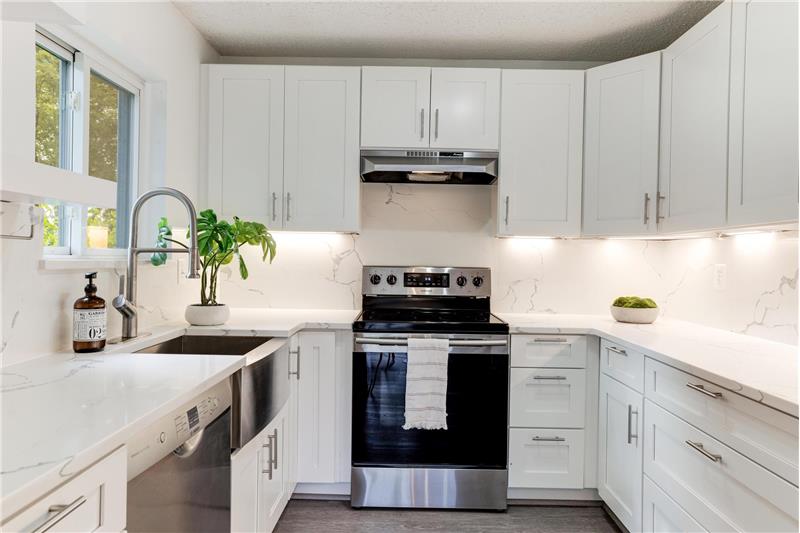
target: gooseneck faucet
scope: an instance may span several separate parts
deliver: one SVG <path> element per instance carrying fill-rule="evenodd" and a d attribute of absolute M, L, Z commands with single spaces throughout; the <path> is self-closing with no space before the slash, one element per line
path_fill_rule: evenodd
<path fill-rule="evenodd" d="M 175 189 L 163 187 L 151 190 L 141 195 L 132 206 L 130 221 L 127 257 L 127 269 L 126 276 L 120 279 L 120 294 L 114 298 L 112 304 L 122 316 L 122 340 L 129 339 L 138 336 L 138 325 L 136 304 L 137 284 L 137 256 L 142 253 L 188 253 L 189 259 L 187 278 L 200 278 L 200 261 L 197 242 L 197 217 L 195 207 L 189 198 L 183 193 Z M 187 248 L 162 248 L 154 247 L 138 248 L 138 221 L 140 209 L 147 201 L 157 196 L 169 196 L 178 200 L 185 206 L 189 216 L 189 242 Z"/>

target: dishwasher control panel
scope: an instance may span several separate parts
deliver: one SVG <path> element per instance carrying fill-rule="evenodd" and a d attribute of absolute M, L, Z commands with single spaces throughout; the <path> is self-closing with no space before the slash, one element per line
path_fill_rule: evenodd
<path fill-rule="evenodd" d="M 128 460 L 128 480 L 131 480 L 171 453 L 191 438 L 200 438 L 201 431 L 231 406 L 232 397 L 230 380 L 226 379 L 162 417 L 146 429 L 131 437 L 127 442 Z"/>

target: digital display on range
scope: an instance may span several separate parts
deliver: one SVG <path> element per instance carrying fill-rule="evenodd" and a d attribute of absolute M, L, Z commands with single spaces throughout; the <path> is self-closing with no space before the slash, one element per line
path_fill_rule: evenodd
<path fill-rule="evenodd" d="M 449 288 L 449 274 L 445 273 L 404 273 L 404 287 L 426 287 Z"/>

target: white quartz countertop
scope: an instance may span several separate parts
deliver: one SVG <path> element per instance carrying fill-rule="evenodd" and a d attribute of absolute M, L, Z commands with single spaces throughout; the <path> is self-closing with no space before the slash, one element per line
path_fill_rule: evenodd
<path fill-rule="evenodd" d="M 6 518 L 126 442 L 132 436 L 165 414 L 229 376 L 244 365 L 244 357 L 227 356 L 150 354 L 146 357 L 128 353 L 98 353 L 85 355 L 69 354 L 54 354 L 0 369 L 0 397 L 3 429 L 0 433 L 0 493 L 2 497 L 0 519 Z"/>
<path fill-rule="evenodd" d="M 590 334 L 599 336 L 641 352 L 650 357 L 715 383 L 723 387 L 797 417 L 798 413 L 798 389 L 797 385 L 798 347 L 683 321 L 660 318 L 654 323 L 647 325 L 625 324 L 614 321 L 611 317 L 594 315 L 530 314 L 498 313 L 501 318 L 509 323 L 511 333 L 548 334 Z"/>

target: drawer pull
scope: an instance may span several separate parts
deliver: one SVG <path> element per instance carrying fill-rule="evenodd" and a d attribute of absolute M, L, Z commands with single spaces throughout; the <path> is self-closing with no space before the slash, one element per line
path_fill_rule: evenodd
<path fill-rule="evenodd" d="M 632 418 L 635 414 L 637 418 L 637 427 L 638 425 L 638 410 L 634 410 L 632 405 L 628 405 L 627 431 L 627 443 L 631 444 L 633 439 L 637 439 L 638 443 L 638 432 L 636 435 L 632 431 L 633 427 Z"/>
<path fill-rule="evenodd" d="M 710 397 L 717 399 L 723 398 L 723 394 L 720 392 L 710 391 L 705 389 L 703 385 L 701 384 L 696 385 L 691 383 L 687 383 L 686 386 L 691 389 L 699 392 Z"/>
<path fill-rule="evenodd" d="M 62 520 L 84 504 L 86 500 L 85 496 L 81 496 L 68 505 L 54 505 L 49 507 L 48 512 L 51 513 L 55 513 L 37 528 L 32 533 L 43 533 L 51 529 Z"/>
<path fill-rule="evenodd" d="M 539 343 L 564 343 L 568 342 L 568 339 L 564 338 L 536 338 L 535 337 L 534 342 Z"/>
<path fill-rule="evenodd" d="M 621 355 L 626 356 L 628 355 L 626 351 L 626 350 L 619 348 L 611 346 L 607 346 L 606 348 L 610 351 Z"/>
<path fill-rule="evenodd" d="M 694 442 L 686 439 L 685 443 L 694 449 L 713 462 L 720 462 L 722 458 L 721 455 L 711 453 L 705 449 L 703 444 L 698 442 Z"/>
<path fill-rule="evenodd" d="M 566 439 L 562 437 L 554 436 L 556 437 L 545 437 L 535 436 L 530 440 L 537 442 L 564 442 Z"/>
<path fill-rule="evenodd" d="M 565 380 L 568 378 L 565 376 L 547 376 L 535 375 L 531 378 L 534 380 Z"/>

